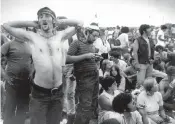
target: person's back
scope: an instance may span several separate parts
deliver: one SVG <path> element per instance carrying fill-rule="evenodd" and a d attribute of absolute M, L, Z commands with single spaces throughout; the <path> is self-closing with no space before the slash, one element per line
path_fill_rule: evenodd
<path fill-rule="evenodd" d="M 122 33 L 118 38 L 118 40 L 120 40 L 121 45 L 125 47 L 128 47 L 129 42 L 128 39 L 128 34 L 124 33 Z"/>

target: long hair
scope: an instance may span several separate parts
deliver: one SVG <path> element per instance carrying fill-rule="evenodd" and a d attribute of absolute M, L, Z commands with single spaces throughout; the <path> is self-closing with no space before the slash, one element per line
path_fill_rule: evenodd
<path fill-rule="evenodd" d="M 120 74 L 120 70 L 117 65 L 113 65 L 111 68 L 110 72 L 110 76 L 114 77 L 116 81 L 118 87 L 120 85 L 122 76 Z M 115 76 L 112 75 L 112 71 L 113 67 L 117 72 L 117 75 Z"/>

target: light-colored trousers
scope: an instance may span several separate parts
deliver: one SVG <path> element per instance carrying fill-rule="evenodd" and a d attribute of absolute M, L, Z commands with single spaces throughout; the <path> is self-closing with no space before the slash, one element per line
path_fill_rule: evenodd
<path fill-rule="evenodd" d="M 63 76 L 65 83 L 64 92 L 65 90 L 64 95 L 64 100 L 63 111 L 67 113 L 69 115 L 75 114 L 75 91 L 76 85 L 76 81 L 77 80 L 73 81 L 69 78 L 72 77 L 73 73 L 72 75 L 73 68 L 73 64 L 67 64 L 67 65 L 62 68 L 64 68 L 63 71 Z"/>
<path fill-rule="evenodd" d="M 166 73 L 153 69 L 153 65 L 151 64 L 139 64 L 140 69 L 137 73 L 137 86 L 135 87 L 140 87 L 143 83 L 146 78 L 149 77 L 160 77 L 164 78 L 168 75 Z"/>

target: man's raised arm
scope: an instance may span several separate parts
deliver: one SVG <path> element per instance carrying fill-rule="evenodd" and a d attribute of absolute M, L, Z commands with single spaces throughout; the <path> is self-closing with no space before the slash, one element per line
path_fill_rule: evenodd
<path fill-rule="evenodd" d="M 31 41 L 31 36 L 29 32 L 21 28 L 26 27 L 38 27 L 38 24 L 37 23 L 33 21 L 34 22 L 30 21 L 17 21 L 15 22 L 11 22 L 5 23 L 3 24 L 3 28 L 10 34 L 17 38 L 21 39 L 23 41 Z"/>
<path fill-rule="evenodd" d="M 83 26 L 83 22 L 81 21 L 74 20 L 68 19 L 58 19 L 56 23 L 57 26 L 63 25 L 64 26 L 70 26 L 70 27 L 64 30 L 64 34 L 63 35 L 62 40 L 65 40 L 70 38 L 74 35 L 76 34 L 76 28 L 78 27 L 82 27 Z"/>

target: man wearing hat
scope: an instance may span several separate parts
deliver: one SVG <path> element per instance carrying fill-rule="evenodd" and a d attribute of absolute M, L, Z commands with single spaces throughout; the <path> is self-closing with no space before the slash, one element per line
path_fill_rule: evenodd
<path fill-rule="evenodd" d="M 159 84 L 159 88 L 163 98 L 164 102 L 164 107 L 166 111 L 166 112 L 169 116 L 173 117 L 173 115 L 172 111 L 175 110 L 175 66 L 168 65 L 167 68 L 167 74 L 168 74 L 167 78 L 164 78 Z"/>
<path fill-rule="evenodd" d="M 95 53 L 97 53 L 97 51 L 94 45 L 93 46 L 94 41 L 98 38 L 99 34 L 99 29 L 96 25 L 91 25 L 85 29 L 80 29 L 77 33 L 78 40 L 73 42 L 70 46 L 68 52 L 67 59 L 67 63 L 74 63 L 74 72 L 76 79 L 77 84 L 76 91 L 76 96 L 78 97 L 79 101 L 77 108 L 76 116 L 74 124 L 89 124 L 89 121 L 94 117 L 94 115 L 98 113 L 96 111 L 98 107 L 98 95 L 99 83 L 98 81 L 99 77 L 97 63 L 96 61 L 97 57 Z"/>
<path fill-rule="evenodd" d="M 47 7 L 44 7 L 39 10 L 37 14 L 38 16 L 38 21 L 25 21 L 11 22 L 3 24 L 3 27 L 12 35 L 18 38 L 31 43 L 32 49 L 32 56 L 34 64 L 35 72 L 34 81 L 32 84 L 31 94 L 30 101 L 30 106 L 31 124 L 59 124 L 61 117 L 63 97 L 62 82 L 62 66 L 65 65 L 66 55 L 64 51 L 63 45 L 64 41 L 68 39 L 73 36 L 77 32 L 75 27 L 84 25 L 83 23 L 78 21 L 65 19 L 57 20 L 55 14 L 52 10 Z M 18 27 L 31 27 L 38 28 L 36 33 L 24 30 Z M 56 27 L 61 25 L 66 25 L 74 27 L 69 27 L 62 31 L 56 31 Z"/>

